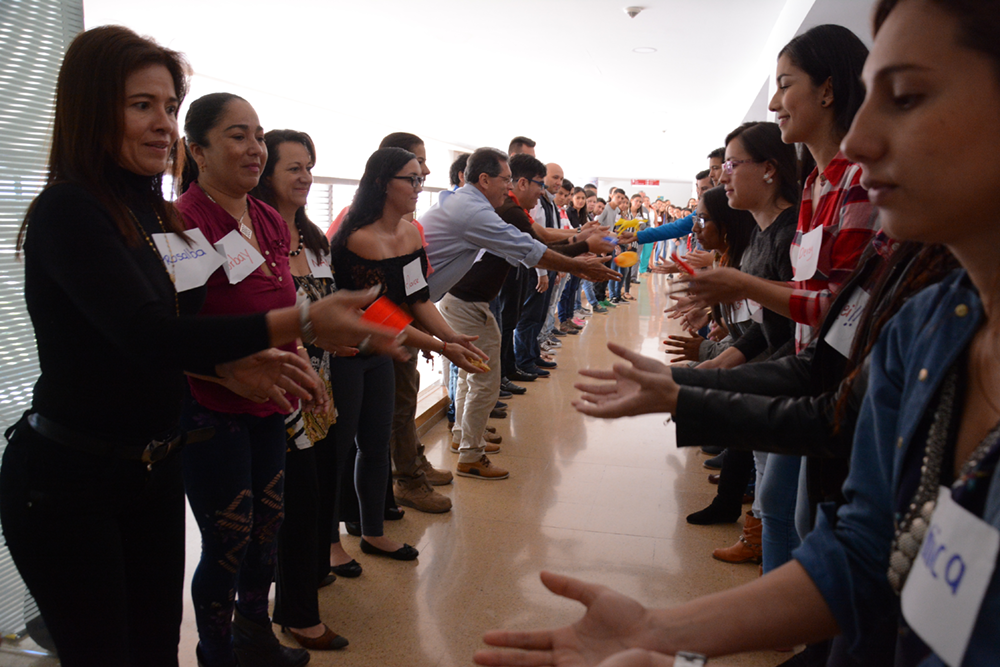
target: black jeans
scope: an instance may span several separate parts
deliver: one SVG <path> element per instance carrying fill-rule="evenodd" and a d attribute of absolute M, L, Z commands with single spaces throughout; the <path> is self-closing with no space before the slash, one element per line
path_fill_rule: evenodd
<path fill-rule="evenodd" d="M 23 419 L 12 435 L 0 471 L 0 518 L 11 556 L 38 605 L 64 666 L 143 667 L 176 666 L 183 598 L 185 512 L 179 453 L 153 465 L 151 471 L 140 462 L 95 456 L 55 443 L 39 435 Z"/>
<path fill-rule="evenodd" d="M 329 572 L 329 542 L 324 543 L 322 553 L 318 544 L 320 505 L 321 500 L 316 446 L 305 449 L 290 448 L 286 453 L 285 517 L 278 535 L 278 557 L 275 581 L 276 585 L 273 621 L 279 625 L 300 628 L 311 627 L 320 623 L 317 589 L 319 581 Z M 326 563 L 325 572 L 317 562 L 317 558 Z"/>
<path fill-rule="evenodd" d="M 341 499 L 343 505 L 335 519 L 353 520 L 358 510 L 364 536 L 382 536 L 386 498 L 386 487 L 390 474 L 390 443 L 395 391 L 394 368 L 390 357 L 375 354 L 374 356 L 338 357 L 331 361 L 332 394 L 339 416 L 330 431 L 335 440 L 337 453 L 337 467 L 343 481 Z M 333 531 L 331 541 L 339 541 L 339 531 Z M 353 495 L 349 478 L 353 473 Z"/>
<path fill-rule="evenodd" d="M 276 565 L 277 537 L 283 518 L 284 473 L 286 446 L 284 415 L 278 413 L 263 417 L 215 412 L 203 407 L 188 394 L 182 414 L 182 427 L 189 430 L 209 426 L 215 427 L 215 434 L 210 440 L 190 445 L 183 451 L 183 474 L 185 490 L 202 536 L 202 554 L 193 577 L 191 589 L 202 654 L 207 665 L 232 664 L 232 615 L 238 599 L 239 613 L 262 625 L 268 625 L 268 596 Z"/>
<path fill-rule="evenodd" d="M 522 306 L 527 294 L 527 272 L 535 270 L 520 266 L 509 269 L 507 277 L 498 296 L 500 315 L 497 319 L 501 329 L 501 377 L 509 377 L 516 369 L 514 345 L 514 337 L 515 329 L 520 319 Z"/>

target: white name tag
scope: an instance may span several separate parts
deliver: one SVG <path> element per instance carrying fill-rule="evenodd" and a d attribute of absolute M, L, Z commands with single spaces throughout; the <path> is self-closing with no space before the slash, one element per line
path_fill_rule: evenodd
<path fill-rule="evenodd" d="M 798 249 L 797 256 L 791 257 L 794 268 L 793 281 L 804 281 L 813 277 L 816 272 L 823 239 L 823 225 L 802 236 Z"/>
<path fill-rule="evenodd" d="M 827 332 L 824 338 L 825 342 L 846 357 L 848 357 L 857 331 L 857 325 L 869 300 L 870 296 L 864 289 L 857 288 L 842 309 L 834 323 Z"/>
<path fill-rule="evenodd" d="M 312 275 L 317 278 L 333 278 L 332 270 L 327 256 L 320 256 L 307 249 L 306 256 L 309 268 Z"/>
<path fill-rule="evenodd" d="M 763 323 L 763 308 L 758 302 L 748 299 L 747 301 L 751 320 L 757 323 Z"/>
<path fill-rule="evenodd" d="M 927 645 L 950 667 L 958 667 L 962 661 L 985 595 L 993 574 L 1000 545 L 1000 531 L 981 520 L 953 501 L 950 488 L 941 487 L 935 512 L 920 550 L 914 561 L 901 595 L 902 613 L 908 624 Z"/>
<path fill-rule="evenodd" d="M 229 280 L 230 284 L 237 284 L 244 279 L 265 261 L 263 257 L 238 231 L 234 230 L 214 244 L 215 248 L 223 258 L 223 267 Z"/>
<path fill-rule="evenodd" d="M 418 257 L 406 265 L 403 269 L 404 282 L 406 295 L 408 296 L 421 289 L 427 286 L 427 284 L 422 271 L 420 258 Z"/>
<path fill-rule="evenodd" d="M 747 300 L 744 299 L 734 304 L 735 309 L 733 313 L 733 321 L 736 323 L 740 323 L 748 321 L 751 319 L 751 312 Z"/>
<path fill-rule="evenodd" d="M 191 240 L 190 245 L 178 235 L 173 233 L 152 234 L 152 238 L 168 271 L 174 278 L 176 291 L 181 292 L 203 286 L 214 271 L 225 261 L 208 241 L 200 229 L 195 228 L 185 232 Z"/>

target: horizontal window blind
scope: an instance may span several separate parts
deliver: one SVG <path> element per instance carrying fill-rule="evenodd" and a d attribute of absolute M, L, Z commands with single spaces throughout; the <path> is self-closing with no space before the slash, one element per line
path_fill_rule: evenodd
<path fill-rule="evenodd" d="M 23 299 L 23 267 L 14 257 L 16 236 L 27 207 L 43 186 L 49 147 L 56 80 L 63 56 L 71 41 L 83 28 L 83 0 L 1 0 L 0 5 L 0 432 L 14 423 L 30 403 L 32 388 L 38 374 L 34 337 Z M 37 611 L 0 538 L 0 634 L 20 632 Z M 7 441 L 0 437 L 0 453 Z"/>

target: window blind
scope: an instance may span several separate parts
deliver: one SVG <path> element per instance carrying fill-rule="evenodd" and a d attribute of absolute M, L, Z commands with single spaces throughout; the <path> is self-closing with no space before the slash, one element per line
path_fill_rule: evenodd
<path fill-rule="evenodd" d="M 23 267 L 14 257 L 16 236 L 27 206 L 40 191 L 44 183 L 52 121 L 55 85 L 63 56 L 71 41 L 83 28 L 83 0 L 1 0 L 0 5 L 0 432 L 14 423 L 28 406 L 38 369 L 33 332 L 23 300 Z M 0 537 L 0 634 L 20 632 L 37 611 L 20 578 Z M 0 454 L 7 441 L 0 437 Z"/>

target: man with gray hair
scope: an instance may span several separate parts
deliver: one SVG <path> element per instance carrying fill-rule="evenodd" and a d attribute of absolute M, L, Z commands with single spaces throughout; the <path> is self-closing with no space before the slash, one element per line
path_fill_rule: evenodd
<path fill-rule="evenodd" d="M 480 148 L 470 156 L 465 173 L 466 185 L 454 192 L 442 192 L 438 202 L 422 217 L 429 263 L 435 270 L 427 279 L 432 300 L 437 302 L 464 277 L 484 249 L 503 258 L 510 264 L 564 271 L 591 280 L 605 280 L 618 275 L 601 264 L 599 257 L 568 257 L 550 249 L 542 243 L 504 221 L 496 212 L 506 199 L 512 183 L 511 172 L 506 153 L 494 148 Z M 492 464 L 486 456 L 483 437 L 486 419 L 471 419 L 463 421 L 457 474 L 482 479 L 505 479 L 509 473 Z M 479 315 L 486 323 L 483 331 L 499 332 L 496 321 L 488 307 L 483 306 Z M 499 333 L 495 345 L 489 345 L 490 365 L 499 365 Z M 489 406 L 495 405 L 499 391 L 498 381 L 494 392 L 476 399 Z M 464 410 L 476 415 L 483 415 L 482 406 L 465 404 Z M 456 312 L 445 314 L 457 320 L 469 314 Z"/>

